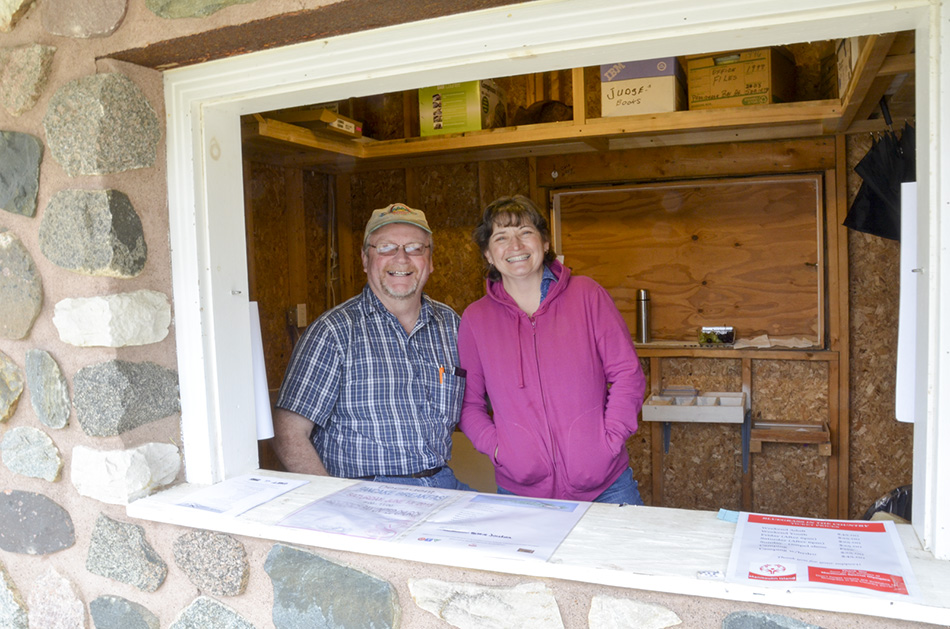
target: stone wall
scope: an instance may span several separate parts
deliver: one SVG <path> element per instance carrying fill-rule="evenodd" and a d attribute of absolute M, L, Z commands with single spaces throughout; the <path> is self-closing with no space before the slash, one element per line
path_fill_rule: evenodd
<path fill-rule="evenodd" d="M 771 620 L 790 627 L 803 620 L 825 626 L 902 626 L 898 623 L 789 610 L 787 619 L 766 619 L 764 608 L 719 601 L 452 569 L 351 554 L 290 547 L 272 542 L 130 520 L 123 505 L 182 477 L 174 316 L 171 290 L 161 73 L 109 58 L 116 52 L 146 47 L 154 42 L 215 32 L 221 28 L 334 4 L 324 0 L 0 0 L 0 417 L 3 433 L 0 443 L 0 627 L 449 627 L 664 627 L 683 621 L 684 626 L 765 626 Z"/>

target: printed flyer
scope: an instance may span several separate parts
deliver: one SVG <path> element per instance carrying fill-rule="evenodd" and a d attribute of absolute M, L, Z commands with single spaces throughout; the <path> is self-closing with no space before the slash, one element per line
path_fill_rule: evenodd
<path fill-rule="evenodd" d="M 859 592 L 901 600 L 912 600 L 919 597 L 919 591 L 894 521 L 827 520 L 745 513 L 740 513 L 727 572 L 727 580 L 755 585 L 789 588 L 798 587 L 812 587 Z"/>

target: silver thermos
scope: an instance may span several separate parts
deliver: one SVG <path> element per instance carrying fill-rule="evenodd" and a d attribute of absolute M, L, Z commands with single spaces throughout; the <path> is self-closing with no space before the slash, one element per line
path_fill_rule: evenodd
<path fill-rule="evenodd" d="M 637 319 L 636 342 L 642 344 L 650 342 L 650 298 L 648 290 L 644 289 L 639 289 L 637 295 Z"/>

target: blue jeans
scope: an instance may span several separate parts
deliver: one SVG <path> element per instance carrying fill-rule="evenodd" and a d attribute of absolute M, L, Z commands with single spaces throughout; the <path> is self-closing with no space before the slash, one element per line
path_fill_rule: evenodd
<path fill-rule="evenodd" d="M 591 502 L 607 503 L 623 505 L 631 505 L 642 506 L 644 503 L 640 495 L 637 482 L 633 477 L 632 469 L 628 467 L 620 476 L 620 477 Z M 514 493 L 498 486 L 497 493 L 508 495 L 515 495 Z"/>
<path fill-rule="evenodd" d="M 415 478 L 400 476 L 386 476 L 380 475 L 374 476 L 371 480 L 375 482 L 382 482 L 396 484 L 420 486 L 469 491 L 475 491 L 467 485 L 456 478 L 452 470 L 448 466 L 444 466 L 440 471 L 432 476 L 423 478 Z"/>

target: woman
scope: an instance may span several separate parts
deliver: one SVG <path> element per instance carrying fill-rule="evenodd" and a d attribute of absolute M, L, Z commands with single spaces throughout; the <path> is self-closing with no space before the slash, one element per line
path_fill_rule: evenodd
<path fill-rule="evenodd" d="M 468 373 L 460 426 L 478 450 L 489 456 L 494 464 L 499 492 L 538 497 L 643 505 L 624 444 L 637 428 L 637 417 L 642 405 L 645 380 L 626 325 L 606 290 L 589 278 L 574 275 L 554 258 L 546 220 L 530 200 L 520 196 L 500 198 L 487 207 L 473 236 L 488 264 L 487 294 L 464 310 L 458 336 L 460 365 Z"/>

